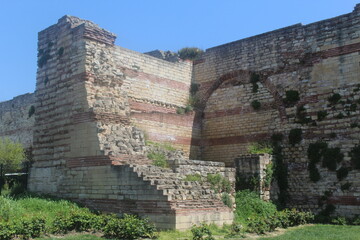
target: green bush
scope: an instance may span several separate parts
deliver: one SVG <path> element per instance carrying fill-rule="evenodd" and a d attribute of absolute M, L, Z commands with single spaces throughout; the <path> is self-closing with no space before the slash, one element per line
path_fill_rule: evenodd
<path fill-rule="evenodd" d="M 267 153 L 268 154 L 272 154 L 273 150 L 273 149 L 270 143 L 266 142 L 257 142 L 255 143 L 251 143 L 248 147 L 248 152 L 251 154 L 263 154 Z"/>
<path fill-rule="evenodd" d="M 9 240 L 13 239 L 16 233 L 16 231 L 15 227 L 12 223 L 6 222 L 1 222 L 0 220 L 0 240 Z"/>
<path fill-rule="evenodd" d="M 184 181 L 188 181 L 193 182 L 198 181 L 198 182 L 202 181 L 201 175 L 199 174 L 189 174 L 191 175 L 186 175 L 184 179 Z"/>
<path fill-rule="evenodd" d="M 341 98 L 341 95 L 337 93 L 334 94 L 328 98 L 328 100 L 330 103 L 330 104 L 334 105 L 338 103 Z"/>
<path fill-rule="evenodd" d="M 294 145 L 301 142 L 302 138 L 302 130 L 298 128 L 294 129 L 292 129 L 290 130 L 288 138 L 289 138 L 289 143 L 292 145 Z"/>
<path fill-rule="evenodd" d="M 147 219 L 141 219 L 137 217 L 132 215 L 124 214 L 124 217 L 120 219 L 115 217 L 110 217 L 107 222 L 103 230 L 104 235 L 109 238 L 124 239 L 152 238 L 155 236 L 156 229 L 154 225 L 150 224 Z"/>
<path fill-rule="evenodd" d="M 251 85 L 252 83 L 252 92 L 254 93 L 258 92 L 259 85 L 257 84 L 260 80 L 260 75 L 256 73 L 251 73 L 250 80 Z"/>
<path fill-rule="evenodd" d="M 350 155 L 351 159 L 351 161 L 355 169 L 360 169 L 360 145 L 356 145 L 356 146 L 352 148 L 349 155 Z"/>
<path fill-rule="evenodd" d="M 284 102 L 288 104 L 294 104 L 300 100 L 299 93 L 298 91 L 294 90 L 289 90 L 285 92 L 285 97 Z"/>
<path fill-rule="evenodd" d="M 35 112 L 35 106 L 32 105 L 29 110 L 28 113 L 28 118 L 32 117 Z"/>
<path fill-rule="evenodd" d="M 204 224 L 198 225 L 200 226 L 194 225 L 191 229 L 191 230 L 193 237 L 192 239 L 195 240 L 215 240 L 215 239 L 212 235 L 212 233 L 210 229 L 209 225 L 202 223 Z"/>
<path fill-rule="evenodd" d="M 194 47 L 187 47 L 180 49 L 178 52 L 179 58 L 185 60 L 195 60 L 199 58 L 204 51 L 198 48 Z"/>
<path fill-rule="evenodd" d="M 344 155 L 341 153 L 340 148 L 327 148 L 324 153 L 323 156 L 322 166 L 327 168 L 332 171 L 335 171 L 337 167 L 337 163 L 340 163 L 343 159 Z"/>
<path fill-rule="evenodd" d="M 146 156 L 151 160 L 153 160 L 153 165 L 156 166 L 164 168 L 168 168 L 168 166 L 169 168 L 168 163 L 166 159 L 166 156 L 162 153 L 151 152 Z"/>
<path fill-rule="evenodd" d="M 328 114 L 327 111 L 318 111 L 317 114 L 317 120 L 320 121 L 324 120 Z"/>
<path fill-rule="evenodd" d="M 233 204 L 233 202 L 230 196 L 227 192 L 223 192 L 221 197 L 222 199 L 222 203 L 223 201 L 224 205 L 229 206 L 227 207 L 232 208 Z"/>
<path fill-rule="evenodd" d="M 208 174 L 207 177 L 207 181 L 210 183 L 213 190 L 218 193 L 223 192 L 231 193 L 232 187 L 230 181 L 219 174 Z"/>
<path fill-rule="evenodd" d="M 346 178 L 349 172 L 348 168 L 344 167 L 342 167 L 336 171 L 337 177 L 339 181 L 341 181 L 345 178 Z"/>
<path fill-rule="evenodd" d="M 19 223 L 16 225 L 15 226 L 16 231 L 16 235 L 21 236 L 22 236 L 23 239 L 29 239 L 31 236 L 31 238 L 40 237 L 44 232 L 45 234 L 45 219 L 41 218 L 34 218 L 30 219 L 21 219 Z"/>
<path fill-rule="evenodd" d="M 255 100 L 251 102 L 251 105 L 254 110 L 259 110 L 261 107 L 261 103 L 257 100 Z"/>
<path fill-rule="evenodd" d="M 349 190 L 352 185 L 351 183 L 347 182 L 341 185 L 341 190 L 344 191 Z"/>
<path fill-rule="evenodd" d="M 249 218 L 254 219 L 260 217 L 267 217 L 275 215 L 276 211 L 276 207 L 273 203 L 264 201 L 260 199 L 258 194 L 252 191 L 246 190 L 236 192 L 236 207 L 235 216 L 236 222 L 246 224 Z"/>

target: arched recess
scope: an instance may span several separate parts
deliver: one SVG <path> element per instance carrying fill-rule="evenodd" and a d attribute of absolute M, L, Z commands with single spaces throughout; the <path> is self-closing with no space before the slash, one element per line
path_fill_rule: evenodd
<path fill-rule="evenodd" d="M 286 112 L 280 95 L 276 88 L 268 79 L 268 74 L 259 72 L 259 73 L 243 70 L 237 70 L 225 74 L 220 77 L 209 86 L 208 89 L 203 90 L 200 98 L 198 112 L 202 116 L 201 157 L 203 160 L 220 161 L 224 162 L 230 166 L 234 158 L 240 154 L 244 154 L 249 143 L 269 139 L 270 135 L 275 131 L 276 127 L 286 120 Z M 258 85 L 260 86 L 257 92 L 253 92 L 252 87 L 253 84 L 251 80 L 255 74 L 259 77 Z M 261 103 L 260 109 L 256 110 L 251 106 L 251 102 L 255 100 Z"/>

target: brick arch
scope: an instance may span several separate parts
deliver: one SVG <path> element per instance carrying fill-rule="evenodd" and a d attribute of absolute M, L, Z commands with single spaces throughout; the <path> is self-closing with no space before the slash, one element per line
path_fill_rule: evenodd
<path fill-rule="evenodd" d="M 257 72 L 246 70 L 236 70 L 224 74 L 217 79 L 212 84 L 205 92 L 201 98 L 199 104 L 199 109 L 202 114 L 206 107 L 207 102 L 213 93 L 226 81 L 233 80 L 232 82 L 238 84 L 238 85 L 243 84 L 250 83 L 250 77 L 252 73 L 256 73 L 260 74 L 260 81 L 269 91 L 273 97 L 281 120 L 283 122 L 287 120 L 285 106 L 282 100 L 281 96 L 277 90 L 276 86 L 269 81 L 269 78 L 272 74 L 268 72 Z M 238 79 L 241 76 L 245 76 L 247 77 Z"/>

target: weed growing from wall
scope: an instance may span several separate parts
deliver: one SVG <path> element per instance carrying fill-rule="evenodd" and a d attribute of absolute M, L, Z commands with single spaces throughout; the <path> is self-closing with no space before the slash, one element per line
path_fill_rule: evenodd
<path fill-rule="evenodd" d="M 204 51 L 201 49 L 194 47 L 187 47 L 180 49 L 178 52 L 179 58 L 185 60 L 195 60 L 199 58 L 203 53 Z"/>
<path fill-rule="evenodd" d="M 191 175 L 186 175 L 184 179 L 183 179 L 184 181 L 197 182 L 201 182 L 202 180 L 202 178 L 200 174 L 189 174 Z"/>
<path fill-rule="evenodd" d="M 274 134 L 271 136 L 273 148 L 273 154 L 274 174 L 273 172 L 274 177 L 277 181 L 279 189 L 278 202 L 277 204 L 279 208 L 285 208 L 288 197 L 288 172 L 287 167 L 284 162 L 284 158 L 282 153 L 282 149 L 281 142 L 283 138 L 282 134 Z"/>
<path fill-rule="evenodd" d="M 252 92 L 254 93 L 258 92 L 258 88 L 259 88 L 258 82 L 260 81 L 260 75 L 256 73 L 252 73 L 250 77 L 250 82 L 252 85 Z"/>
<path fill-rule="evenodd" d="M 251 154 L 272 154 L 273 150 L 271 144 L 272 143 L 266 142 L 254 142 L 256 143 L 251 143 L 248 148 L 248 152 Z"/>
<path fill-rule="evenodd" d="M 35 112 L 35 106 L 32 105 L 29 110 L 28 113 L 28 118 L 32 117 Z"/>
<path fill-rule="evenodd" d="M 330 148 L 326 149 L 323 155 L 323 157 L 322 166 L 328 168 L 328 170 L 333 171 L 335 171 L 337 167 L 337 164 L 341 162 L 343 159 L 344 155 L 341 153 L 340 148 Z"/>
<path fill-rule="evenodd" d="M 299 93 L 298 91 L 294 90 L 289 90 L 285 92 L 285 96 L 284 103 L 288 104 L 289 105 L 293 105 L 299 101 L 300 100 Z"/>
<path fill-rule="evenodd" d="M 289 133 L 288 140 L 289 138 L 289 142 L 292 146 L 293 145 L 300 143 L 302 139 L 302 130 L 298 128 L 294 129 L 291 129 Z"/>
<path fill-rule="evenodd" d="M 251 102 L 251 105 L 254 110 L 259 110 L 261 107 L 261 103 L 257 100 L 255 100 Z"/>
<path fill-rule="evenodd" d="M 354 168 L 356 169 L 360 169 L 360 145 L 356 145 L 356 146 L 352 148 L 349 154 L 351 159 L 351 162 Z"/>
<path fill-rule="evenodd" d="M 232 189 L 230 181 L 219 174 L 208 174 L 207 177 L 207 181 L 211 184 L 212 188 L 215 192 L 219 193 L 223 192 L 230 193 Z"/>
<path fill-rule="evenodd" d="M 307 115 L 306 110 L 304 106 L 305 105 L 300 105 L 302 106 L 297 107 L 296 112 L 296 118 L 297 118 L 296 122 L 302 124 L 307 124 L 311 122 L 312 121 L 310 117 Z"/>
<path fill-rule="evenodd" d="M 324 120 L 327 116 L 328 115 L 327 111 L 318 111 L 317 114 L 317 120 L 320 121 Z"/>
<path fill-rule="evenodd" d="M 167 162 L 166 157 L 163 153 L 150 152 L 147 156 L 150 160 L 153 160 L 153 165 L 156 166 L 164 168 L 168 168 L 169 166 Z"/>
<path fill-rule="evenodd" d="M 338 103 L 341 98 L 341 95 L 337 93 L 334 94 L 328 98 L 328 100 L 331 105 L 334 105 Z"/>
<path fill-rule="evenodd" d="M 336 171 L 337 177 L 339 181 L 341 181 L 347 177 L 349 172 L 348 168 L 347 168 L 343 166 L 341 168 Z"/>

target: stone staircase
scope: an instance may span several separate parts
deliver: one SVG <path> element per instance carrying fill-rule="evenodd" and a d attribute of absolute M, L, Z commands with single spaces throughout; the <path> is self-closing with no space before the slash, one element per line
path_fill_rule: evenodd
<path fill-rule="evenodd" d="M 145 181 L 149 182 L 151 185 L 156 186 L 156 190 L 162 190 L 164 195 L 168 196 L 169 200 L 176 201 L 181 200 L 216 200 L 216 202 L 220 200 L 220 194 L 211 189 L 211 185 L 207 182 L 203 181 L 185 181 L 183 175 L 178 173 L 174 172 L 174 170 L 169 168 L 163 168 L 155 166 L 149 165 L 130 165 L 134 172 Z"/>

